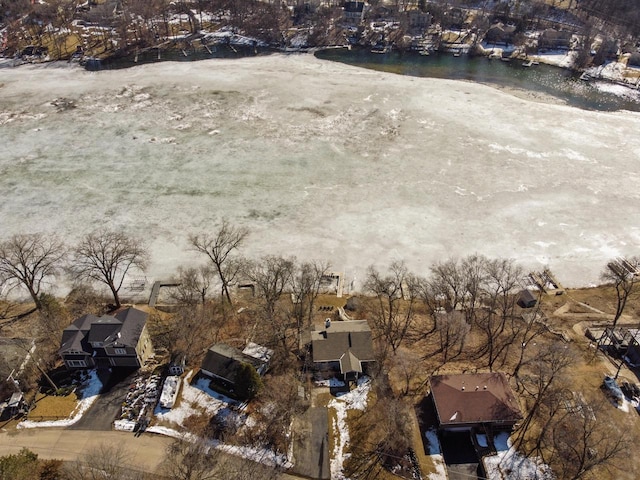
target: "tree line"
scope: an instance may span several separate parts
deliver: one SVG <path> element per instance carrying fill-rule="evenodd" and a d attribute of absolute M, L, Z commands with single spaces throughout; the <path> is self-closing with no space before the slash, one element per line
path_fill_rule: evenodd
<path fill-rule="evenodd" d="M 511 378 L 526 407 L 523 420 L 516 431 L 517 446 L 526 454 L 540 456 L 567 478 L 579 478 L 618 459 L 631 440 L 628 432 L 618 432 L 613 424 L 592 420 L 607 406 L 593 398 L 579 399 L 567 387 L 573 369 L 579 361 L 589 364 L 592 360 L 573 344 L 568 344 L 551 332 L 540 306 L 523 311 L 517 304 L 525 271 L 516 261 L 473 254 L 459 259 L 451 258 L 434 263 L 423 276 L 412 272 L 404 262 L 392 262 L 385 270 L 369 266 L 360 295 L 351 306 L 358 318 L 366 318 L 372 327 L 377 362 L 370 373 L 375 379 L 375 403 L 385 408 L 368 408 L 357 421 L 359 439 L 346 468 L 355 476 L 391 467 L 395 458 L 404 458 L 411 446 L 407 409 L 413 408 L 410 399 L 423 395 L 429 375 L 449 369 L 501 370 Z M 169 318 L 154 323 L 154 345 L 167 350 L 172 357 L 187 355 L 192 359 L 201 355 L 213 342 L 233 338 L 249 338 L 276 350 L 270 377 L 258 393 L 257 414 L 265 416 L 256 428 L 242 432 L 244 442 L 269 444 L 275 451 L 287 451 L 286 432 L 294 412 L 305 406 L 296 393 L 301 369 L 311 361 L 303 340 L 317 313 L 317 302 L 330 266 L 326 261 L 299 261 L 293 257 L 267 255 L 257 259 L 245 258 L 241 252 L 250 232 L 223 219 L 213 230 L 188 236 L 189 245 L 204 259 L 200 265 L 177 268 L 173 297 L 180 306 Z M 71 247 L 55 237 L 43 234 L 18 234 L 0 242 L 0 276 L 5 294 L 19 288 L 28 293 L 44 319 L 51 319 L 50 332 L 59 331 L 59 307 L 46 291 L 57 275 L 68 275 L 75 281 L 102 284 L 113 299 L 112 307 L 122 304 L 120 292 L 129 275 L 148 267 L 149 251 L 142 241 L 130 235 L 102 229 L 89 233 Z M 615 291 L 616 309 L 612 326 L 616 325 L 635 290 L 640 259 L 612 260 L 606 263 L 601 279 Z M 199 425 L 204 436 L 234 435 L 222 419 L 192 419 L 193 426 Z M 81 282 L 66 301 L 81 312 L 89 300 Z M 188 445 L 176 446 L 177 455 L 186 448 L 186 461 L 194 454 Z M 243 299 L 233 288 L 245 285 L 249 294 Z M 560 407 L 569 403 L 581 412 L 577 422 L 575 412 Z M 381 439 L 378 431 L 367 425 L 382 428 L 389 433 Z"/>

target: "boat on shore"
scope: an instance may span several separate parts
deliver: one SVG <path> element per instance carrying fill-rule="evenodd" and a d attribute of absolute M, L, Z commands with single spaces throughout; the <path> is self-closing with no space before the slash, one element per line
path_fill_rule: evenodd
<path fill-rule="evenodd" d="M 385 54 L 390 52 L 391 51 L 391 47 L 387 45 L 386 45 L 377 44 L 372 47 L 370 51 L 371 53 L 380 54 Z"/>

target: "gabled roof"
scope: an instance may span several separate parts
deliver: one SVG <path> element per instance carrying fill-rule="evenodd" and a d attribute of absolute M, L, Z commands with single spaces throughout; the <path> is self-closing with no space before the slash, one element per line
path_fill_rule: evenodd
<path fill-rule="evenodd" d="M 107 315 L 94 319 L 91 325 L 87 339 L 89 343 L 100 342 L 105 344 L 113 342 L 117 337 L 118 332 L 120 331 L 123 325 L 122 322 L 114 317 Z"/>
<path fill-rule="evenodd" d="M 106 315 L 99 317 L 92 314 L 87 314 L 77 319 L 63 331 L 60 352 L 76 351 L 91 354 L 92 350 L 89 342 L 100 342 L 114 346 L 136 346 L 148 316 L 146 312 L 131 307 L 117 312 L 114 316 Z"/>
<path fill-rule="evenodd" d="M 501 424 L 512 424 L 522 418 L 518 404 L 504 374 L 495 372 L 490 373 L 444 375 L 432 376 L 430 380 L 432 394 L 441 426 L 454 426 L 458 424 L 488 423 Z"/>
<path fill-rule="evenodd" d="M 344 354 L 349 351 L 361 362 L 373 361 L 374 358 L 371 331 L 366 320 L 359 320 L 355 321 L 350 321 L 334 322 L 328 327 L 319 331 L 312 331 L 311 336 L 313 359 L 314 362 L 321 362 L 340 361 Z"/>
<path fill-rule="evenodd" d="M 120 335 L 115 343 L 119 345 L 135 347 L 137 344 L 148 317 L 148 313 L 134 308 L 128 308 L 118 312 L 115 317 L 122 322 L 122 327 L 119 332 Z"/>
<path fill-rule="evenodd" d="M 264 365 L 264 362 L 254 357 L 244 354 L 240 350 L 225 344 L 221 343 L 213 346 L 208 350 L 201 364 L 201 369 L 217 376 L 225 379 L 232 383 L 235 383 L 237 368 L 243 363 L 251 365 L 257 370 Z"/>
<path fill-rule="evenodd" d="M 343 374 L 351 372 L 355 372 L 362 373 L 362 366 L 360 361 L 356 355 L 350 349 L 341 356 L 340 361 L 340 370 Z"/>

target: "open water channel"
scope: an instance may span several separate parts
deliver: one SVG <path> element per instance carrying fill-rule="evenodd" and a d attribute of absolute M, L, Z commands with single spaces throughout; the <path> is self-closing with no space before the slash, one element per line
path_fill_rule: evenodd
<path fill-rule="evenodd" d="M 404 75 L 471 81 L 501 88 L 507 88 L 532 97 L 536 94 L 546 96 L 548 101 L 556 101 L 580 108 L 592 110 L 611 111 L 623 109 L 635 111 L 640 111 L 640 102 L 602 89 L 597 87 L 601 82 L 587 82 L 580 79 L 580 75 L 567 69 L 542 64 L 525 67 L 522 60 L 504 61 L 483 57 L 464 55 L 456 57 L 451 54 L 433 54 L 425 57 L 415 53 L 405 53 L 391 52 L 384 54 L 376 54 L 364 49 L 332 49 L 318 52 L 316 56 L 322 59 L 336 61 L 355 66 Z"/>

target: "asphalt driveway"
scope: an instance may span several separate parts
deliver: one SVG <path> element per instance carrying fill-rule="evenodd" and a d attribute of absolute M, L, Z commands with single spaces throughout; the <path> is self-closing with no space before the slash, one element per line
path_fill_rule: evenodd
<path fill-rule="evenodd" d="M 320 479 L 330 479 L 328 440 L 328 411 L 326 407 L 311 407 L 306 412 L 295 419 L 293 455 L 296 463 L 292 469 L 293 473 L 309 478 Z"/>
<path fill-rule="evenodd" d="M 71 430 L 81 430 L 108 431 L 112 430 L 114 420 L 120 415 L 122 405 L 124 401 L 130 385 L 137 371 L 130 369 L 119 369 L 112 372 L 102 371 L 98 373 L 99 377 L 104 385 L 98 398 L 89 409 L 85 412 L 80 420 L 67 428 Z"/>
<path fill-rule="evenodd" d="M 477 477 L 479 462 L 477 454 L 471 441 L 469 432 L 450 433 L 445 432 L 440 435 L 441 447 L 447 470 L 449 480 L 469 480 Z"/>

